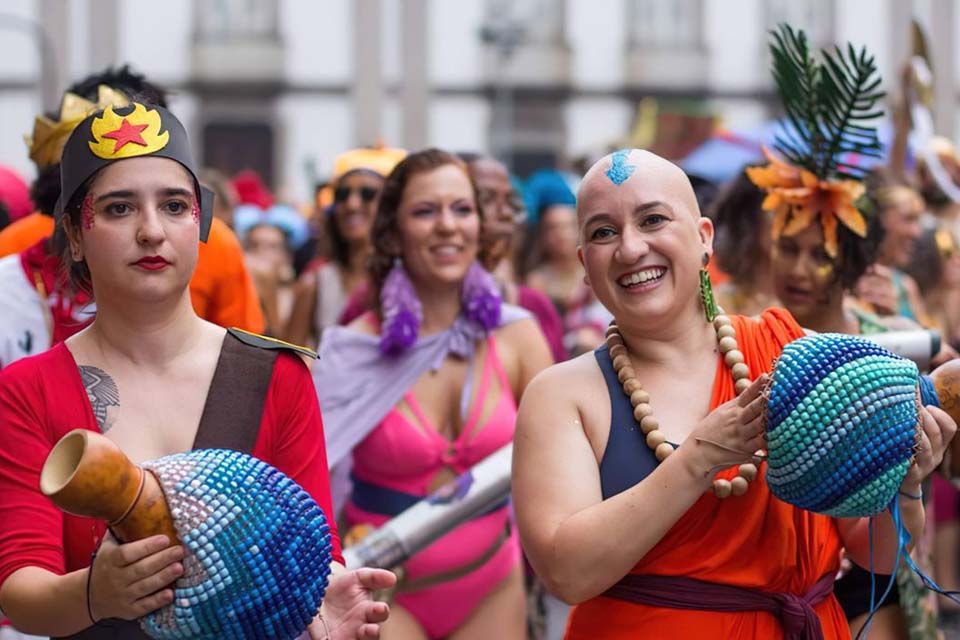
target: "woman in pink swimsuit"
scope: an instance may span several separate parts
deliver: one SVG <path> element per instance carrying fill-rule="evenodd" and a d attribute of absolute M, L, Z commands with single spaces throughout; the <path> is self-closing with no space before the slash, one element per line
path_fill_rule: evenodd
<path fill-rule="evenodd" d="M 379 300 L 376 311 L 356 319 L 350 326 L 324 332 L 321 356 L 315 376 L 328 430 L 361 430 L 352 444 L 352 490 L 344 513 L 347 524 L 378 526 L 513 440 L 518 398 L 532 377 L 551 362 L 550 351 L 534 319 L 521 309 L 501 303 L 496 285 L 478 263 L 481 216 L 474 186 L 461 160 L 437 149 L 412 154 L 397 166 L 385 183 L 373 229 L 375 251 L 371 279 Z M 525 638 L 525 606 L 518 540 L 506 502 L 460 526 L 408 560 L 383 637 L 390 639 L 460 638 Z M 384 374 L 376 384 L 359 372 L 371 369 L 401 372 L 409 384 L 396 385 L 397 377 Z M 364 418 L 337 419 L 345 405 L 359 405 Z M 337 357 L 366 340 L 368 357 L 356 350 L 347 362 Z M 418 357 L 433 349 L 429 365 L 416 375 Z M 325 417 L 330 405 L 334 424 Z"/>

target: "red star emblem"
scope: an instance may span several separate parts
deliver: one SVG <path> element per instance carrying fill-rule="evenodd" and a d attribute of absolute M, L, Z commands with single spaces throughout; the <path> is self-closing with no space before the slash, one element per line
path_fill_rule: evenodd
<path fill-rule="evenodd" d="M 104 133 L 102 137 L 116 140 L 113 153 L 118 153 L 127 143 L 134 143 L 146 147 L 147 143 L 140 134 L 150 125 L 145 124 L 141 125 L 132 125 L 125 117 L 122 121 L 120 128 L 110 132 Z"/>

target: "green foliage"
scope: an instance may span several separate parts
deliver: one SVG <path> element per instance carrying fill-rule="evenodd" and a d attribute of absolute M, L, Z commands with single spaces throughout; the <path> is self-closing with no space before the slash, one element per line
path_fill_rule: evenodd
<path fill-rule="evenodd" d="M 773 57 L 773 74 L 792 129 L 776 137 L 775 147 L 792 164 L 809 170 L 821 179 L 844 178 L 862 178 L 865 171 L 847 161 L 850 153 L 879 158 L 883 153 L 875 128 L 867 123 L 883 114 L 876 104 L 885 94 L 879 89 L 881 81 L 873 57 L 868 55 L 865 47 L 858 52 L 848 43 L 846 51 L 836 46 L 834 52 L 820 51 L 822 62 L 813 60 L 804 31 L 794 31 L 788 24 L 780 24 L 769 47 Z"/>

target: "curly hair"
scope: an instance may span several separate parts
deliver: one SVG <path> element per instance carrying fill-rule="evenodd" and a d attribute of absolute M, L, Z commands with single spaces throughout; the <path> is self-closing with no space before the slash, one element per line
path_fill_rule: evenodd
<path fill-rule="evenodd" d="M 766 194 L 750 180 L 745 171 L 741 170 L 735 179 L 728 183 L 705 211 L 705 215 L 713 221 L 715 229 L 714 249 L 718 267 L 729 275 L 735 282 L 750 282 L 754 280 L 756 263 L 755 258 L 762 250 L 761 236 L 764 217 L 770 215 L 760 207 Z"/>
<path fill-rule="evenodd" d="M 384 282 L 396 259 L 400 257 L 399 240 L 400 233 L 398 211 L 405 190 L 411 179 L 418 174 L 429 172 L 447 165 L 454 165 L 461 169 L 469 181 L 475 205 L 482 223 L 484 215 L 477 196 L 477 189 L 465 163 L 454 154 L 435 148 L 431 148 L 410 154 L 395 167 L 386 179 L 382 189 L 371 233 L 373 250 L 369 268 L 371 284 L 371 306 L 382 320 L 382 310 L 380 304 L 380 295 Z M 483 263 L 484 251 L 481 245 L 477 258 Z"/>
<path fill-rule="evenodd" d="M 867 223 L 867 235 L 863 238 L 857 235 L 842 224 L 837 225 L 838 257 L 835 263 L 835 275 L 845 291 L 851 290 L 870 265 L 874 264 L 879 256 L 879 250 L 885 234 L 875 206 L 872 212 L 868 212 L 864 217 Z"/>

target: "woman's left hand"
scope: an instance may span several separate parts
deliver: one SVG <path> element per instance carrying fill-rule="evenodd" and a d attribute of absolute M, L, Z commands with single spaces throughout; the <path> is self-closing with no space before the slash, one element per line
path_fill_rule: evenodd
<path fill-rule="evenodd" d="M 920 436 L 920 442 L 914 463 L 909 469 L 905 479 L 901 486 L 901 490 L 910 493 L 918 493 L 921 481 L 941 464 L 946 450 L 957 431 L 957 424 L 947 413 L 940 409 L 932 406 L 920 408 L 920 416 L 923 426 Z"/>
<path fill-rule="evenodd" d="M 373 601 L 373 592 L 392 587 L 396 582 L 396 576 L 389 571 L 381 569 L 363 568 L 331 574 L 321 610 L 323 621 L 318 618 L 313 621 L 308 629 L 311 640 L 362 640 L 379 638 L 381 624 L 389 617 L 389 608 L 387 603 Z"/>

